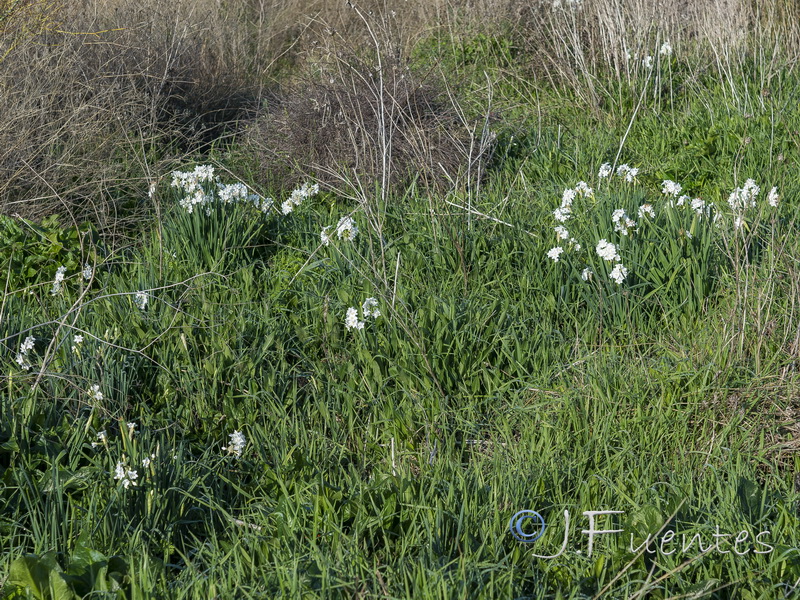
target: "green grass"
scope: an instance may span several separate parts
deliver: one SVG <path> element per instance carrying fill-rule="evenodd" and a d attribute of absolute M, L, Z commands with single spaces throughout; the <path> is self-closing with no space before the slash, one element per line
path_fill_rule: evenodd
<path fill-rule="evenodd" d="M 500 90 L 510 116 L 499 125 L 501 143 L 473 209 L 503 222 L 465 213 L 463 192 L 432 198 L 414 188 L 382 205 L 378 197 L 363 198 L 370 211 L 326 193 L 307 199 L 289 215 L 265 214 L 237 204 L 187 215 L 166 183 L 159 191 L 164 214 L 128 249 L 80 248 L 68 227 L 47 242 L 24 229 L 7 229 L 20 243 L 2 257 L 9 276 L 0 322 L 4 384 L 0 402 L 0 583 L 7 598 L 275 598 L 559 598 L 784 597 L 800 577 L 793 426 L 796 411 L 797 251 L 797 146 L 789 132 L 798 128 L 793 75 L 774 87 L 767 105 L 748 117 L 735 102 L 759 91 L 744 79 L 736 101 L 720 83 L 676 85 L 675 92 L 634 111 L 640 87 L 595 114 L 560 104 L 566 92 L 541 86 L 534 97 L 510 84 Z M 712 544 L 719 534 L 748 532 L 747 555 L 679 548 L 674 554 L 631 552 L 660 529 Z M 565 253 L 557 264 L 547 258 L 562 192 L 583 179 L 596 189 L 593 198 L 577 199 L 568 229 L 583 243 L 585 254 Z M 720 208 L 721 227 L 666 207 L 660 181 L 668 178 Z M 760 184 L 759 211 L 734 231 L 726 197 L 749 176 Z M 623 207 L 632 217 L 643 201 L 651 202 L 660 216 L 630 239 L 613 233 L 610 212 Z M 631 274 L 621 286 L 608 281 L 593 247 L 601 236 L 617 243 Z M 511 516 L 523 509 L 538 510 L 549 524 L 541 541 L 518 543 L 508 530 Z M 320 231 L 351 212 L 360 230 L 354 241 L 320 245 Z M 597 525 L 625 532 L 600 536 L 588 557 L 585 510 L 625 511 Z M 616 161 L 642 169 L 635 185 L 597 180 L 599 164 Z M 345 329 L 345 312 L 377 297 L 382 315 L 359 330 Z M 127 490 L 113 476 L 122 455 L 139 477 Z M 563 538 L 563 510 L 571 513 L 567 552 L 550 561 L 533 555 L 556 553 Z M 22 249 L 47 259 L 31 273 L 17 271 Z M 26 372 L 14 360 L 26 336 L 37 338 Z M 241 458 L 222 450 L 235 430 L 248 439 Z M 50 293 L 56 267 L 70 264 L 61 294 Z M 772 552 L 755 555 L 754 535 L 766 530 Z M 483 38 L 464 60 L 477 61 L 495 47 Z M 763 205 L 772 185 L 783 197 L 777 210 Z M 97 262 L 91 282 L 79 273 L 90 254 Z M 507 69 L 510 49 L 499 42 L 500 66 Z M 134 293 L 145 290 L 147 307 L 137 308 Z M 579 275 L 587 264 L 597 275 L 587 283 Z M 102 401 L 86 393 L 99 384 Z"/>

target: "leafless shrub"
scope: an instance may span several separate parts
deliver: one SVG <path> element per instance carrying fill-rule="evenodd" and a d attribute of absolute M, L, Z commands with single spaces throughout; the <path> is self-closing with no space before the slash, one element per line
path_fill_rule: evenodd
<path fill-rule="evenodd" d="M 487 119 L 461 109 L 456 94 L 434 66 L 428 74 L 407 70 L 409 55 L 419 40 L 436 33 L 452 42 L 515 24 L 521 60 L 527 60 L 534 79 L 569 87 L 590 106 L 597 106 L 614 81 L 633 81 L 643 72 L 642 57 L 656 54 L 662 42 L 701 58 L 699 69 L 715 69 L 742 110 L 757 101 L 737 89 L 737 78 L 754 59 L 765 87 L 778 68 L 795 65 L 800 48 L 800 6 L 793 0 L 663 0 L 583 0 L 574 11 L 567 0 L 554 10 L 554 0 L 410 1 L 363 0 L 356 8 L 340 0 L 243 0 L 234 3 L 215 0 L 0 0 L 0 212 L 35 216 L 68 209 L 103 226 L 118 223 L 119 216 L 147 206 L 146 184 L 194 151 L 244 127 L 236 126 L 260 115 L 241 138 L 257 151 L 264 178 L 280 185 L 294 185 L 303 171 L 313 171 L 331 185 L 346 176 L 393 186 L 412 173 L 433 186 L 479 181 L 482 161 L 491 149 Z M 277 93 L 270 89 L 277 72 L 285 86 Z"/>
<path fill-rule="evenodd" d="M 313 172 L 318 180 L 331 185 L 340 184 L 342 178 L 357 177 L 367 188 L 377 183 L 395 186 L 417 177 L 420 183 L 435 186 L 446 185 L 445 173 L 456 173 L 465 159 L 464 148 L 468 146 L 467 133 L 461 125 L 445 91 L 401 68 L 388 69 L 388 81 L 376 82 L 375 69 L 361 62 L 357 64 L 350 58 L 344 68 L 326 81 L 320 77 L 293 84 L 276 97 L 269 108 L 249 131 L 249 143 L 259 151 L 263 176 L 279 187 L 291 187 Z"/>
<path fill-rule="evenodd" d="M 263 24 L 245 10 L 228 11 L 214 1 L 161 3 L 145 0 L 81 1 L 59 7 L 54 16 L 59 26 L 25 36 L 15 35 L 13 49 L 0 64 L 0 212 L 34 217 L 57 211 L 74 213 L 77 219 L 89 218 L 102 226 L 118 225 L 119 214 L 133 215 L 146 202 L 147 183 L 187 153 L 221 137 L 258 102 L 265 74 L 271 68 L 276 50 L 258 30 Z M 8 22 L 2 33 L 16 32 Z"/>
<path fill-rule="evenodd" d="M 362 25 L 369 45 L 354 44 L 351 37 L 343 37 L 330 27 L 314 51 L 314 58 L 305 63 L 311 67 L 284 88 L 268 105 L 266 110 L 248 130 L 247 141 L 258 153 L 262 175 L 278 187 L 291 187 L 312 173 L 319 180 L 334 188 L 371 189 L 377 184 L 382 191 L 408 184 L 412 179 L 423 185 L 440 189 L 452 185 L 454 178 L 469 170 L 470 161 L 490 153 L 490 144 L 475 144 L 476 120 L 465 115 L 443 76 L 435 67 L 422 75 L 411 69 L 404 48 L 404 40 L 398 37 L 393 13 L 370 15 L 353 6 L 352 12 L 363 17 Z"/>
<path fill-rule="evenodd" d="M 0 0 L 0 61 L 6 58 L 19 44 L 32 36 L 54 28 L 55 24 L 53 17 L 62 4 L 57 0 Z"/>

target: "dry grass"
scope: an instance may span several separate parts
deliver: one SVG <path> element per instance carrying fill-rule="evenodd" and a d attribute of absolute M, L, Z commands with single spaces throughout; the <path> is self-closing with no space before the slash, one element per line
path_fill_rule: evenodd
<path fill-rule="evenodd" d="M 486 139 L 486 123 L 463 111 L 444 74 L 434 68 L 423 74 L 407 70 L 411 49 L 434 33 L 454 41 L 513 27 L 522 61 L 533 79 L 548 81 L 593 108 L 615 93 L 602 86 L 634 80 L 642 71 L 641 57 L 657 54 L 661 42 L 669 40 L 676 52 L 697 57 L 697 68 L 716 71 L 745 111 L 751 101 L 737 90 L 737 78 L 754 60 L 765 88 L 778 68 L 793 68 L 800 53 L 800 6 L 792 0 L 663 0 L 584 0 L 579 10 L 553 9 L 553 1 L 490 0 L 457 4 L 449 0 L 390 2 L 366 0 L 356 7 L 334 0 L 249 0 L 233 3 L 216 0 L 79 0 L 57 3 L 53 0 L 0 0 L 0 141 L 0 212 L 36 217 L 56 211 L 71 211 L 108 229 L 147 205 L 145 191 L 149 180 L 249 123 L 243 142 L 256 152 L 264 182 L 287 187 L 310 172 L 329 182 L 404 184 L 410 172 L 435 185 L 472 180 L 491 144 Z"/>
<path fill-rule="evenodd" d="M 793 68 L 800 56 L 800 5 L 790 0 L 712 0 L 697 2 L 682 0 L 583 0 L 575 10 L 568 0 L 560 0 L 561 8 L 555 8 L 552 0 L 542 1 L 520 9 L 516 33 L 533 74 L 558 88 L 567 88 L 590 107 L 598 106 L 602 97 L 610 94 L 601 81 L 629 82 L 648 71 L 642 62 L 645 57 L 652 56 L 656 64 L 662 59 L 658 52 L 665 41 L 684 59 L 690 58 L 696 70 L 712 70 L 733 88 L 738 87 L 737 78 L 749 69 L 748 63 L 755 63 L 761 79 L 767 82 L 779 68 Z"/>
<path fill-rule="evenodd" d="M 450 77 L 435 63 L 418 70 L 412 67 L 411 54 L 418 42 L 443 31 L 453 30 L 461 15 L 448 4 L 413 2 L 404 4 L 402 16 L 394 3 L 348 3 L 333 11 L 330 3 L 320 2 L 318 11 L 310 22 L 308 39 L 302 50 L 302 66 L 275 95 L 247 133 L 246 142 L 258 159 L 261 176 L 275 187 L 290 187 L 311 176 L 344 195 L 365 200 L 377 186 L 383 199 L 391 190 L 401 193 L 412 180 L 425 187 L 439 190 L 474 185 L 483 175 L 482 167 L 494 148 L 488 127 L 488 115 L 466 110 Z"/>
<path fill-rule="evenodd" d="M 269 104 L 267 108 L 248 131 L 246 144 L 259 160 L 261 177 L 275 187 L 291 187 L 310 176 L 347 195 L 355 188 L 364 189 L 405 187 L 411 180 L 428 187 L 445 188 L 452 177 L 461 173 L 470 157 L 471 135 L 469 128 L 462 123 L 459 107 L 439 78 L 424 78 L 410 71 L 404 61 L 389 58 L 365 60 L 354 54 L 332 56 L 321 71 L 289 84 Z"/>
<path fill-rule="evenodd" d="M 121 211 L 130 216 L 144 199 L 148 180 L 182 157 L 225 134 L 238 119 L 257 106 L 266 73 L 275 66 L 276 49 L 267 37 L 258 34 L 260 24 L 244 11 L 225 12 L 216 1 L 159 3 L 125 0 L 98 2 L 87 1 L 56 7 L 50 15 L 57 25 L 42 33 L 21 38 L 10 25 L 3 31 L 13 36 L 4 45 L 11 49 L 0 67 L 0 211 L 36 217 L 54 211 L 72 210 L 78 219 L 90 218 L 102 227 L 117 225 Z"/>
<path fill-rule="evenodd" d="M 312 41 L 335 31 L 335 38 L 358 47 L 366 33 L 361 20 L 354 18 L 353 11 L 332 2 L 303 3 L 299 1 L 223 3 L 213 0 L 177 0 L 168 4 L 151 0 L 84 0 L 56 5 L 48 0 L 27 0 L 0 22 L 6 56 L 0 68 L 0 212 L 36 218 L 52 212 L 70 212 L 77 220 L 90 219 L 103 228 L 117 227 L 122 215 L 130 217 L 146 206 L 145 189 L 152 178 L 235 130 L 239 122 L 249 119 L 261 104 L 276 74 L 298 71 L 298 60 L 319 48 Z M 428 85 L 397 81 L 393 98 L 406 104 L 397 113 L 401 119 L 411 119 L 410 110 L 421 114 L 418 124 L 441 110 Z M 433 17 L 419 10 L 405 13 L 391 39 L 400 41 L 399 52 L 412 45 Z M 316 90 L 322 103 L 329 97 L 349 107 L 358 95 L 362 108 L 369 104 L 368 91 L 354 80 L 329 90 Z M 309 108 L 291 100 L 291 92 L 279 96 L 288 105 L 284 111 L 308 126 Z M 419 140 L 409 140 L 394 156 L 402 162 Z M 280 168 L 273 160 L 265 164 L 268 171 Z M 301 138 L 291 145 L 297 149 L 307 146 Z M 362 150 L 369 146 L 368 138 L 356 142 Z M 431 161 L 447 161 L 447 156 L 432 156 Z M 276 146 L 263 149 L 265 155 L 280 149 Z M 295 139 L 296 131 L 282 131 Z M 50 27 L 33 26 L 47 21 Z M 364 8 L 369 15 L 376 6 Z"/>

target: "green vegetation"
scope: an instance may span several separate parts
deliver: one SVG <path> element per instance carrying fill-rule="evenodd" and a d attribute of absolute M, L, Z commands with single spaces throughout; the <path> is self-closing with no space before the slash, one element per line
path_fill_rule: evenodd
<path fill-rule="evenodd" d="M 373 135 L 368 172 L 296 160 L 309 185 L 277 188 L 246 130 L 185 154 L 180 176 L 150 172 L 138 195 L 149 200 L 148 218 L 124 235 L 55 216 L 40 222 L 0 216 L 0 264 L 5 281 L 0 317 L 0 598 L 107 598 L 779 598 L 800 595 L 797 360 L 800 352 L 799 181 L 800 77 L 778 50 L 772 63 L 745 48 L 733 66 L 706 58 L 706 47 L 652 45 L 653 66 L 632 57 L 624 74 L 594 63 L 550 65 L 553 77 L 544 79 L 530 40 L 508 29 L 453 37 L 436 31 L 415 45 L 409 78 L 437 72 L 450 96 L 451 136 L 431 142 L 444 120 L 417 128 L 433 146 L 460 159 L 462 169 L 445 173 L 447 185 L 415 169 L 417 154 L 388 152 L 406 125 L 388 103 L 364 100 L 365 123 L 391 123 Z M 523 510 L 537 510 L 548 523 L 541 540 L 520 543 L 509 529 L 511 517 Z M 595 528 L 622 531 L 597 535 L 590 556 L 587 511 L 622 511 L 596 520 Z"/>

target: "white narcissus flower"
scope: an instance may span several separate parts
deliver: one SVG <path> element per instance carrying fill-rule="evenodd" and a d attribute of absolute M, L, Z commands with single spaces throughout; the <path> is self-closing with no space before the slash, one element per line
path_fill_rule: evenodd
<path fill-rule="evenodd" d="M 568 231 L 565 227 L 561 226 L 556 226 L 554 229 L 557 237 L 557 241 L 566 240 L 570 240 L 570 235 Z"/>
<path fill-rule="evenodd" d="M 345 325 L 347 329 L 359 329 L 359 330 L 364 328 L 365 322 L 358 319 L 358 312 L 356 308 L 350 306 L 347 310 L 345 321 Z"/>
<path fill-rule="evenodd" d="M 148 301 L 148 297 L 147 293 L 142 291 L 137 291 L 134 296 L 134 301 L 137 306 L 142 310 L 146 308 Z"/>
<path fill-rule="evenodd" d="M 353 241 L 359 231 L 353 219 L 349 216 L 345 216 L 340 219 L 337 225 L 337 235 L 339 239 L 344 239 L 349 241 Z"/>
<path fill-rule="evenodd" d="M 728 201 L 731 208 L 735 211 L 743 211 L 756 206 L 756 198 L 760 191 L 760 188 L 753 179 L 747 179 L 743 187 L 735 189 L 729 196 Z"/>
<path fill-rule="evenodd" d="M 664 180 L 662 184 L 662 194 L 678 197 L 682 190 L 682 186 L 678 183 L 671 180 Z"/>
<path fill-rule="evenodd" d="M 246 439 L 242 432 L 238 430 L 229 435 L 230 443 L 228 447 L 223 447 L 222 450 L 234 455 L 239 459 L 246 444 Z"/>
<path fill-rule="evenodd" d="M 296 189 L 291 193 L 290 198 L 283 202 L 282 207 L 282 211 L 284 215 L 287 215 L 293 211 L 295 207 L 300 205 L 304 199 L 309 198 L 317 194 L 319 190 L 319 185 L 304 183 L 301 187 Z"/>
<path fill-rule="evenodd" d="M 599 170 L 598 177 L 605 178 L 610 176 L 612 171 L 611 163 L 603 163 Z"/>
<path fill-rule="evenodd" d="M 628 273 L 628 269 L 623 266 L 622 263 L 616 263 L 614 267 L 609 275 L 609 277 L 613 280 L 619 285 L 623 282 L 626 277 Z"/>
<path fill-rule="evenodd" d="M 323 245 L 327 247 L 330 244 L 331 236 L 328 232 L 333 226 L 327 226 L 322 229 L 320 234 L 320 238 Z"/>
<path fill-rule="evenodd" d="M 584 281 L 588 281 L 592 276 L 593 275 L 593 271 L 588 267 L 587 267 L 582 270 L 581 276 Z"/>
<path fill-rule="evenodd" d="M 213 193 L 207 195 L 204 190 L 201 184 L 205 182 L 211 182 L 214 178 L 214 168 L 209 165 L 198 165 L 193 171 L 187 172 L 173 171 L 171 186 L 179 189 L 186 195 L 179 201 L 179 205 L 183 208 L 190 214 L 194 212 L 195 206 L 205 206 L 207 213 L 210 209 L 209 205 L 214 199 Z"/>
<path fill-rule="evenodd" d="M 54 295 L 58 294 L 62 288 L 62 283 L 64 279 L 67 268 L 63 265 L 58 268 L 56 273 L 51 291 L 51 294 Z"/>
<path fill-rule="evenodd" d="M 190 214 L 194 213 L 196 207 L 204 208 L 205 215 L 210 215 L 213 211 L 213 204 L 218 203 L 226 204 L 239 203 L 246 203 L 265 213 L 269 212 L 275 205 L 273 198 L 263 198 L 259 195 L 251 192 L 245 184 L 240 182 L 229 184 L 222 183 L 219 177 L 214 177 L 214 168 L 207 165 L 199 165 L 192 171 L 185 172 L 173 171 L 171 186 L 178 189 L 183 193 L 183 197 L 179 201 L 179 205 Z M 282 207 L 284 214 L 290 213 L 296 205 L 299 205 L 303 198 L 311 195 L 315 186 L 306 185 L 302 188 L 294 191 L 290 199 L 285 202 Z M 216 184 L 213 190 L 203 184 L 212 182 Z M 156 188 L 151 187 L 151 192 Z"/>
<path fill-rule="evenodd" d="M 548 251 L 547 256 L 555 262 L 559 262 L 559 256 L 564 252 L 563 248 L 559 246 L 560 247 L 555 247 Z"/>
<path fill-rule="evenodd" d="M 760 186 L 757 185 L 753 179 L 747 179 L 743 188 L 744 192 L 745 191 L 754 198 L 757 196 L 760 191 Z"/>
<path fill-rule="evenodd" d="M 588 197 L 592 195 L 593 191 L 591 187 L 589 187 L 587 183 L 582 181 L 579 181 L 575 188 L 575 192 L 580 195 L 584 197 Z"/>
<path fill-rule="evenodd" d="M 779 196 L 777 191 L 777 187 L 773 187 L 770 191 L 767 199 L 769 205 L 773 207 L 777 207 L 779 202 Z"/>
<path fill-rule="evenodd" d="M 640 219 L 646 215 L 654 219 L 655 217 L 655 212 L 652 205 L 646 203 L 640 206 L 638 210 L 638 215 Z"/>
<path fill-rule="evenodd" d="M 242 183 L 226 184 L 218 183 L 217 190 L 217 195 L 219 200 L 227 204 L 237 201 L 242 201 L 247 199 L 249 194 L 247 187 Z"/>
<path fill-rule="evenodd" d="M 208 181 L 212 181 L 214 177 L 214 167 L 210 165 L 200 165 L 194 168 L 194 175 L 197 180 L 205 182 Z"/>
<path fill-rule="evenodd" d="M 138 474 L 136 470 L 127 470 L 126 475 L 128 481 L 122 481 L 126 488 L 130 485 L 135 485 L 135 480 L 138 479 Z"/>
<path fill-rule="evenodd" d="M 105 430 L 104 430 L 97 433 L 97 438 L 100 442 L 92 442 L 91 445 L 94 448 L 98 446 L 102 443 L 102 444 L 106 444 L 107 442 L 107 434 Z"/>
<path fill-rule="evenodd" d="M 662 56 L 668 57 L 671 56 L 672 52 L 672 47 L 669 41 L 665 41 L 660 48 L 659 53 Z"/>
<path fill-rule="evenodd" d="M 22 354 L 26 354 L 33 349 L 36 339 L 32 336 L 28 336 L 20 346 L 20 351 Z"/>
<path fill-rule="evenodd" d="M 614 244 L 609 242 L 605 239 L 600 239 L 596 247 L 596 253 L 603 259 L 607 261 L 619 261 L 620 259 Z"/>
<path fill-rule="evenodd" d="M 553 213 L 556 220 L 560 222 L 565 222 L 569 219 L 571 215 L 571 211 L 569 207 L 562 207 L 555 209 Z"/>
<path fill-rule="evenodd" d="M 274 206 L 274 200 L 269 197 L 262 199 L 260 207 L 261 211 L 265 213 L 269 212 Z"/>
<path fill-rule="evenodd" d="M 21 353 L 18 353 L 15 359 L 20 368 L 26 371 L 31 370 L 32 366 L 30 362 L 27 358 L 25 354 Z"/>
<path fill-rule="evenodd" d="M 370 297 L 365 300 L 362 306 L 362 311 L 365 319 L 370 317 L 374 318 L 378 318 L 381 314 L 378 308 L 378 302 L 376 298 Z"/>
<path fill-rule="evenodd" d="M 627 182 L 633 182 L 635 178 L 638 174 L 639 170 L 638 168 L 633 168 L 626 164 L 623 164 L 617 167 L 617 176 L 624 177 Z"/>
<path fill-rule="evenodd" d="M 120 480 L 124 488 L 127 489 L 132 485 L 136 486 L 135 482 L 138 478 L 138 474 L 136 470 L 131 470 L 127 468 L 127 458 L 123 455 L 121 460 L 117 462 L 114 479 Z"/>
<path fill-rule="evenodd" d="M 614 224 L 614 230 L 626 236 L 629 234 L 629 229 L 635 227 L 636 223 L 626 215 L 624 209 L 617 209 L 612 214 L 612 221 Z"/>
<path fill-rule="evenodd" d="M 696 198 L 691 201 L 691 207 L 698 215 L 702 215 L 703 212 L 706 208 L 706 202 L 699 198 Z"/>

